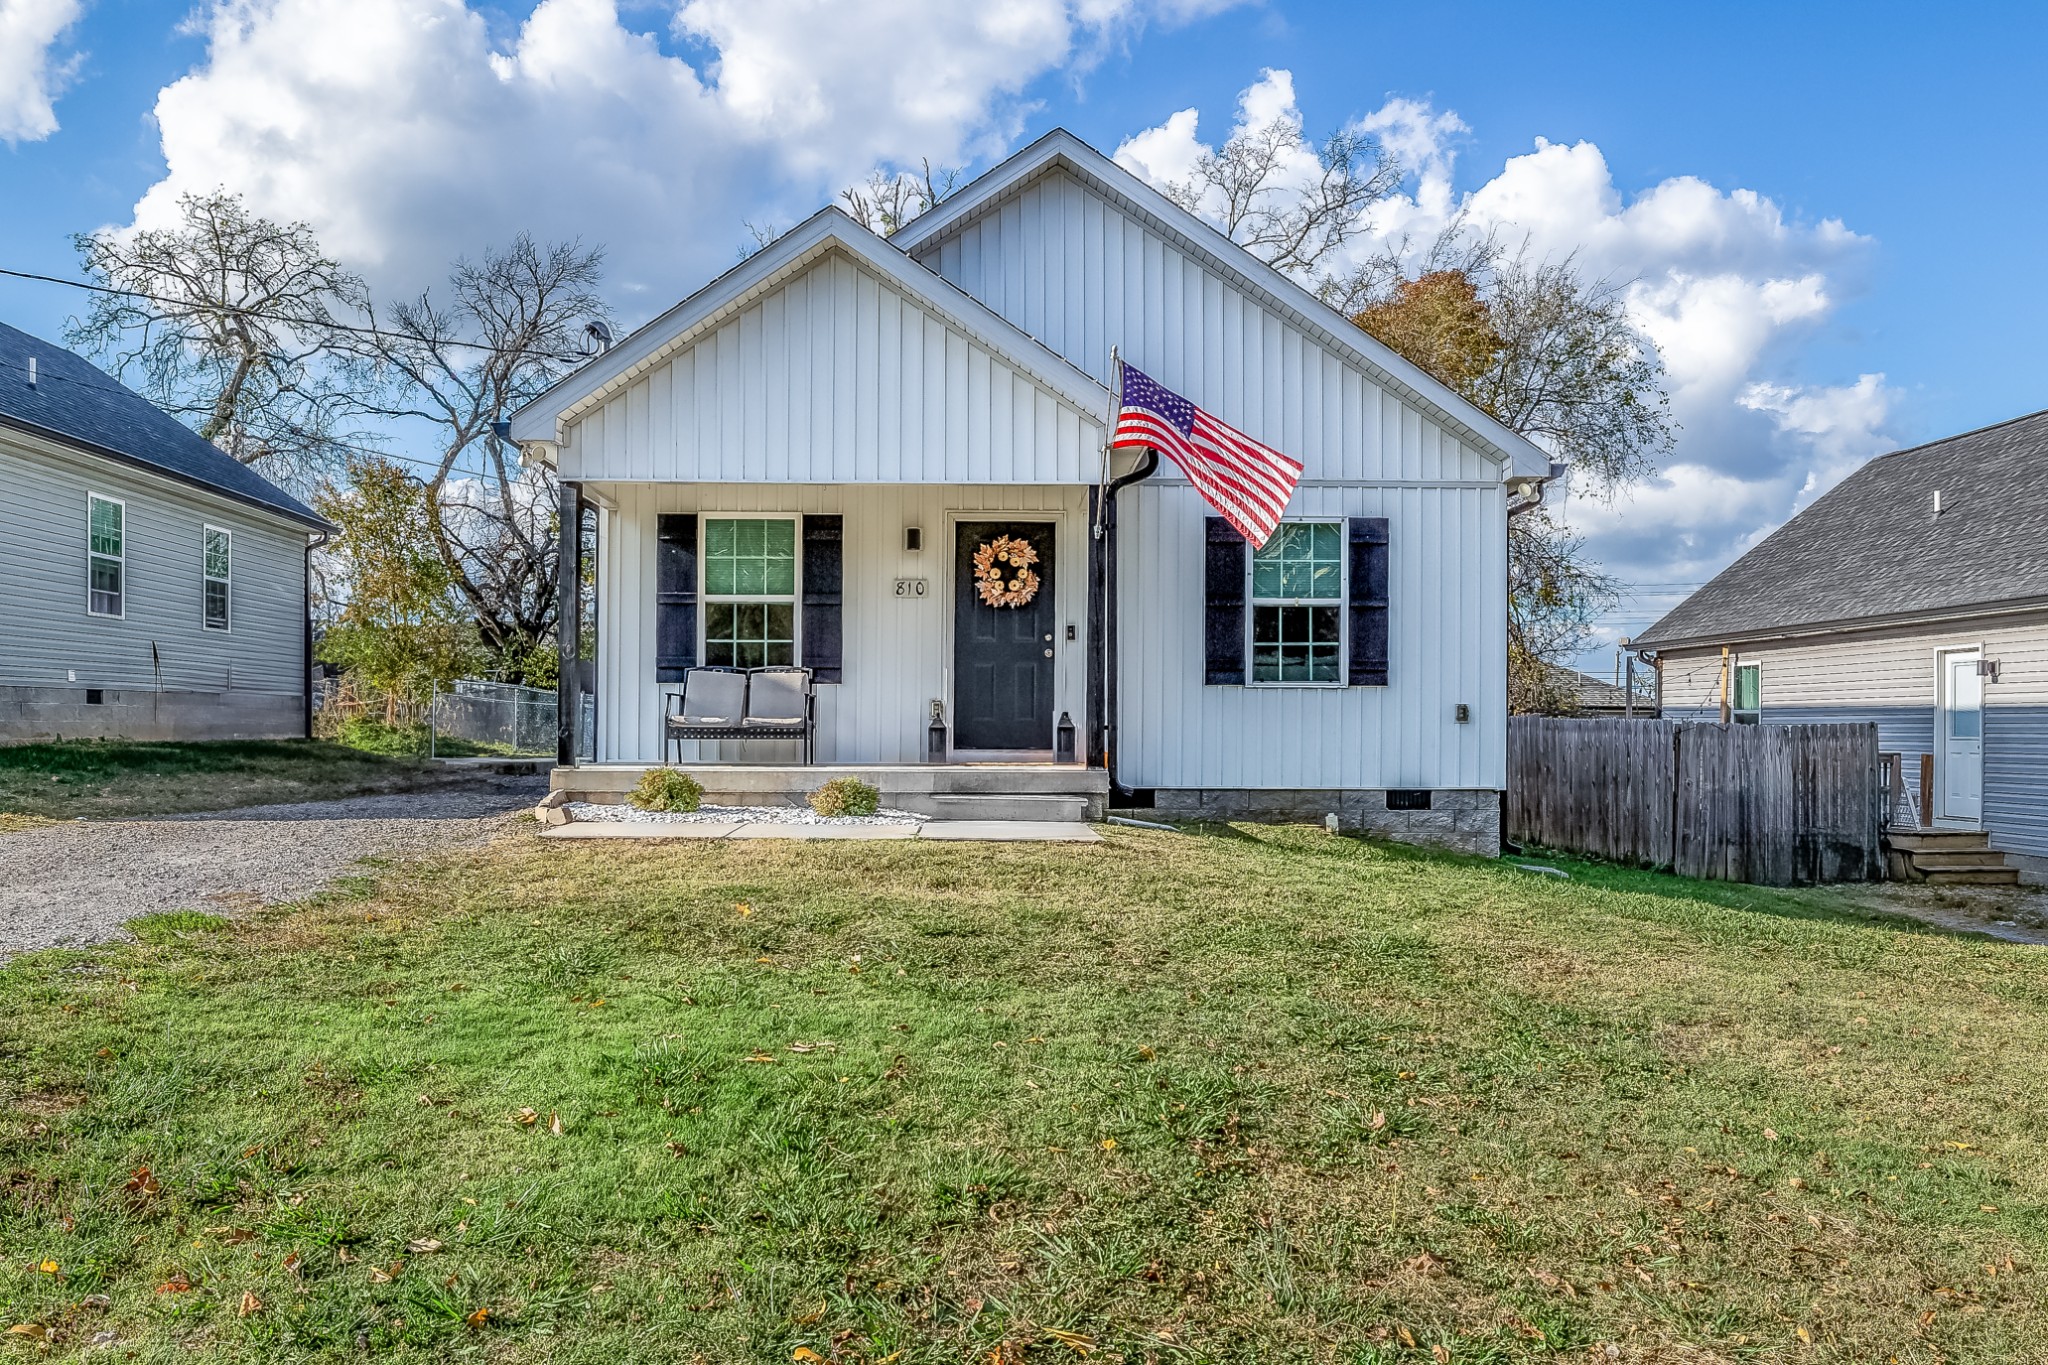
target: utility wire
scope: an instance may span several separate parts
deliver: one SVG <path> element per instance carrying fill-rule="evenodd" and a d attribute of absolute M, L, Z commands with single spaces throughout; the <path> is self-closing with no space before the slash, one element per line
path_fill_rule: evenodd
<path fill-rule="evenodd" d="M 320 438 L 319 445 L 338 451 L 411 464 L 438 472 L 442 469 L 441 462 L 403 455 L 377 448 L 358 445 L 330 438 Z M 56 381 L 82 388 L 126 398 L 140 398 L 146 402 L 151 401 L 124 387 L 114 387 L 47 371 L 40 371 L 36 382 Z M 447 469 L 450 474 L 462 473 L 454 463 Z M 480 470 L 476 477 L 485 478 L 488 472 Z"/>
<path fill-rule="evenodd" d="M 231 305 L 220 305 L 218 311 L 303 328 L 313 326 L 377 338 L 496 352 L 497 348 L 488 344 L 450 338 L 430 340 L 365 325 L 331 321 L 313 324 L 274 313 Z M 193 308 L 193 301 L 95 283 L 0 267 L 0 276 L 57 285 L 101 294 L 132 297 L 181 308 Z M 562 363 L 579 364 L 594 357 L 587 355 L 566 355 L 535 352 L 537 357 Z"/>

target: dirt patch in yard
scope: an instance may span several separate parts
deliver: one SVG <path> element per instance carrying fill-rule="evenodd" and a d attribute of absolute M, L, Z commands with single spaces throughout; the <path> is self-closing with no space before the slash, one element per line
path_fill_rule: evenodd
<path fill-rule="evenodd" d="M 140 916 L 198 908 L 226 915 L 317 892 L 339 878 L 364 870 L 362 859 L 407 856 L 483 842 L 505 829 L 546 791 L 546 778 L 472 779 L 426 791 L 269 806 L 145 820 L 50 822 L 5 836 L 0 852 L 0 957 L 44 947 L 98 943 L 124 934 L 127 922 Z"/>

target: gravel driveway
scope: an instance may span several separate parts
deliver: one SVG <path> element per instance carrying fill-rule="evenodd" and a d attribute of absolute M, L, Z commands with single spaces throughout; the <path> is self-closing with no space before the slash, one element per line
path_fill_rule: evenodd
<path fill-rule="evenodd" d="M 406 855 L 484 841 L 506 827 L 512 816 L 544 796 L 548 782 L 543 778 L 486 780 L 456 788 L 123 821 L 68 822 L 0 836 L 0 956 L 48 946 L 106 941 L 122 935 L 124 922 L 141 914 L 178 909 L 227 910 L 256 898 L 267 902 L 302 897 L 347 874 L 366 856 Z"/>

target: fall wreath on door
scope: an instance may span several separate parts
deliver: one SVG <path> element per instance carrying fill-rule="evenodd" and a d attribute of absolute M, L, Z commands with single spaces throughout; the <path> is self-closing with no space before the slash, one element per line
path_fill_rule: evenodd
<path fill-rule="evenodd" d="M 978 594 L 985 605 L 997 608 L 1019 608 L 1034 599 L 1040 587 L 1040 578 L 1030 566 L 1038 561 L 1038 553 L 1028 541 L 1020 537 L 1004 535 L 982 544 L 972 556 Z"/>

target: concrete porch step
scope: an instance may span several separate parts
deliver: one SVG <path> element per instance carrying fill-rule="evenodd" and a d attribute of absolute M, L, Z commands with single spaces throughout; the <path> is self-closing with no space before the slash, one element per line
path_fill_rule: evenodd
<path fill-rule="evenodd" d="M 904 797 L 899 808 L 947 821 L 1043 821 L 1078 822 L 1090 819 L 1088 798 L 1084 795 L 1018 794 L 931 794 Z"/>
<path fill-rule="evenodd" d="M 854 777 L 877 788 L 884 808 L 903 810 L 942 820 L 1071 822 L 1101 819 L 1107 806 L 1107 774 L 1075 764 L 976 764 L 882 765 L 683 764 L 680 768 L 703 785 L 706 804 L 802 807 L 808 794 L 835 777 Z M 615 803 L 623 800 L 653 765 L 604 764 L 554 768 L 550 787 L 575 801 Z"/>

